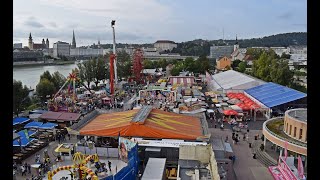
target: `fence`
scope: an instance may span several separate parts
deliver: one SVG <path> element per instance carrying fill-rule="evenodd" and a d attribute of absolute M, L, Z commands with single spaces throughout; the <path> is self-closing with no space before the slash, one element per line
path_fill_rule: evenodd
<path fill-rule="evenodd" d="M 136 178 L 138 171 L 139 158 L 138 155 L 138 145 L 134 145 L 136 146 L 132 148 L 131 151 L 128 152 L 128 164 L 127 166 L 123 168 L 113 176 L 109 176 L 102 180 L 114 180 L 112 179 L 119 180 L 136 180 Z"/>

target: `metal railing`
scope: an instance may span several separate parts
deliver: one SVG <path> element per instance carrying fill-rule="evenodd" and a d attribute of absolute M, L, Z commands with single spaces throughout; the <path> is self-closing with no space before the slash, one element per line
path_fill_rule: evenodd
<path fill-rule="evenodd" d="M 289 139 L 279 135 L 270 130 L 267 126 L 267 124 L 271 123 L 270 122 L 278 120 L 278 121 L 282 120 L 283 122 L 283 116 L 282 118 L 276 117 L 277 118 L 273 118 L 268 120 L 263 123 L 263 130 L 264 128 L 267 132 L 281 140 L 286 141 L 289 143 L 300 146 L 305 147 L 307 147 L 307 144 L 305 143 L 299 142 L 295 140 Z"/>

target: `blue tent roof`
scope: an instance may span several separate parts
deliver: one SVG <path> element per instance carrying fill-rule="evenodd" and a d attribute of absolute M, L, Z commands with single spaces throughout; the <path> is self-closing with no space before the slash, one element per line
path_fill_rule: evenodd
<path fill-rule="evenodd" d="M 24 147 L 28 145 L 28 144 L 34 140 L 36 139 L 33 138 L 28 139 L 30 140 L 29 142 L 27 138 L 21 138 L 21 146 Z M 13 142 L 13 146 L 20 146 L 20 145 L 18 141 L 19 140 L 14 140 Z"/>
<path fill-rule="evenodd" d="M 24 128 L 37 128 L 43 124 L 42 122 L 38 122 L 32 121 L 34 122 L 31 122 L 25 125 Z"/>
<path fill-rule="evenodd" d="M 29 118 L 21 117 L 17 117 L 13 119 L 13 125 L 21 124 L 30 120 Z"/>
<path fill-rule="evenodd" d="M 17 134 L 19 134 L 21 138 L 26 138 L 26 134 L 25 136 L 24 130 L 19 131 Z M 29 130 L 28 132 L 28 136 L 30 136 L 36 133 L 36 131 L 33 131 Z"/>
<path fill-rule="evenodd" d="M 270 82 L 265 84 L 258 86 L 245 90 L 245 92 L 269 108 L 273 107 L 290 102 L 303 98 L 307 96 L 307 94 L 298 91 L 281 85 Z"/>
<path fill-rule="evenodd" d="M 44 124 L 40 126 L 39 125 L 39 129 L 52 129 L 56 126 L 58 126 L 58 124 L 54 123 L 46 123 Z"/>

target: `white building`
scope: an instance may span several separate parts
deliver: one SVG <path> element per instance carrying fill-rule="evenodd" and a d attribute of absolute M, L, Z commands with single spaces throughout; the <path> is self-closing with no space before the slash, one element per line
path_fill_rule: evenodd
<path fill-rule="evenodd" d="M 142 49 L 143 51 L 143 55 L 146 56 L 159 56 L 160 55 L 158 51 L 157 52 L 157 48 L 144 48 Z"/>
<path fill-rule="evenodd" d="M 70 44 L 65 42 L 59 41 L 53 44 L 53 55 L 54 57 L 63 56 L 70 56 Z"/>
<path fill-rule="evenodd" d="M 160 51 L 168 50 L 172 50 L 173 48 L 177 48 L 177 44 L 175 42 L 167 40 L 159 40 L 154 43 L 154 47 L 158 49 Z"/>
<path fill-rule="evenodd" d="M 288 49 L 290 54 L 307 54 L 307 46 L 289 46 Z"/>
<path fill-rule="evenodd" d="M 73 48 L 75 49 L 70 49 L 70 56 L 76 56 L 74 57 L 81 56 L 100 56 L 104 55 L 104 49 L 100 49 L 84 48 Z"/>
<path fill-rule="evenodd" d="M 283 47 L 270 47 L 270 50 L 271 48 L 274 52 L 275 50 L 275 53 L 279 56 L 281 56 L 283 53 L 288 54 L 289 54 L 289 48 Z"/>
<path fill-rule="evenodd" d="M 13 48 L 21 49 L 22 47 L 22 43 L 14 43 L 13 46 Z"/>

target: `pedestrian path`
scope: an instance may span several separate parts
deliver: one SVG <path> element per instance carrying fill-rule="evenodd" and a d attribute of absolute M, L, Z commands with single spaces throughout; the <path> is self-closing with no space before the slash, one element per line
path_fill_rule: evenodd
<path fill-rule="evenodd" d="M 249 135 L 248 141 L 245 141 L 241 140 L 236 144 L 230 143 L 236 158 L 233 166 L 237 179 L 242 180 L 273 180 L 273 179 L 267 168 L 256 159 L 253 158 L 253 154 L 250 147 L 249 146 L 249 142 L 253 142 L 254 141 L 254 137 L 257 133 L 261 133 L 261 131 L 259 130 L 250 130 L 248 135 Z M 229 129 L 220 130 L 219 128 L 209 128 L 209 131 L 212 135 L 212 137 L 220 137 L 224 139 L 228 136 L 230 140 L 232 136 L 232 131 Z"/>

